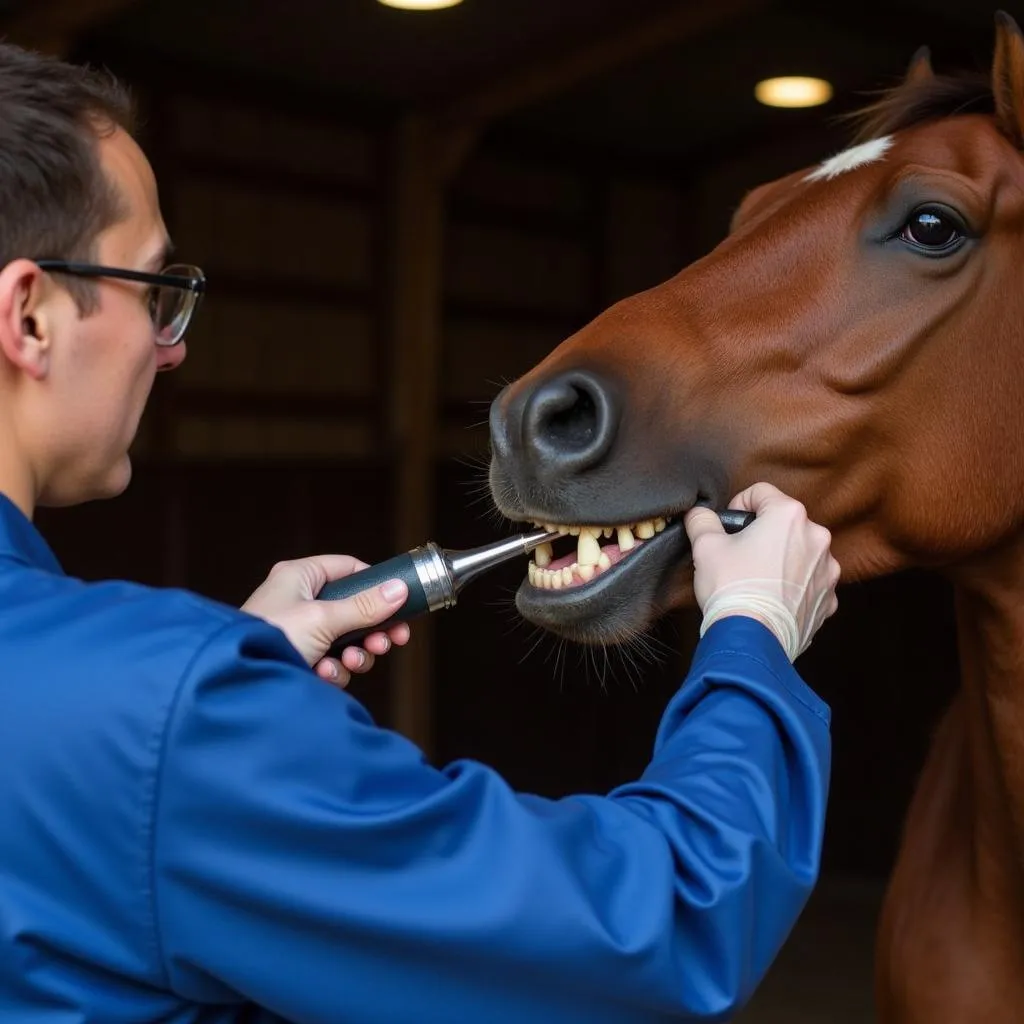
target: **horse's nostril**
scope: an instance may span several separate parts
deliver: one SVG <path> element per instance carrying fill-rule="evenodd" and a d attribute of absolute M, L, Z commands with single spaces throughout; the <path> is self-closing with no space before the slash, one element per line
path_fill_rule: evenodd
<path fill-rule="evenodd" d="M 575 448 L 583 447 L 591 443 L 595 434 L 597 422 L 596 409 L 593 398 L 584 391 L 571 386 L 565 394 L 543 411 L 548 414 L 546 422 L 541 425 L 551 442 L 562 447 Z"/>
<path fill-rule="evenodd" d="M 549 380 L 538 386 L 526 401 L 523 423 L 523 440 L 527 451 L 538 457 L 539 463 L 554 473 L 567 471 L 578 472 L 594 465 L 605 456 L 614 438 L 618 420 L 618 411 L 610 385 L 589 373 L 575 371 Z"/>

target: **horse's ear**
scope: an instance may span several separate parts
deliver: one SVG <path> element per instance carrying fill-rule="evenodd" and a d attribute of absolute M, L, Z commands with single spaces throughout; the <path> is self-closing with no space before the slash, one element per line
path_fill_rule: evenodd
<path fill-rule="evenodd" d="M 913 85 L 930 79 L 934 77 L 929 47 L 926 45 L 919 48 L 912 57 L 904 78 L 904 85 Z"/>
<path fill-rule="evenodd" d="M 995 14 L 996 26 L 996 36 L 995 53 L 992 71 L 992 88 L 994 96 L 996 119 L 1001 130 L 1020 148 L 1024 148 L 1024 37 L 1015 20 L 1007 13 L 1000 11 Z"/>

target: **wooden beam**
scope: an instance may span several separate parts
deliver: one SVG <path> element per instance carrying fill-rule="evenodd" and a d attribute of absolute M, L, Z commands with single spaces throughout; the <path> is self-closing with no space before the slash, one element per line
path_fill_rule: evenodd
<path fill-rule="evenodd" d="M 399 113 L 398 104 L 353 91 L 305 83 L 275 73 L 227 67 L 222 63 L 209 64 L 197 59 L 172 56 L 157 50 L 129 47 L 110 38 L 98 42 L 98 58 L 123 78 L 146 85 L 156 92 L 267 114 L 284 115 L 297 124 L 357 132 L 376 132 Z"/>
<path fill-rule="evenodd" d="M 194 387 L 179 387 L 174 394 L 175 413 L 180 416 L 198 416 L 211 419 L 251 419 L 293 421 L 317 421 L 327 424 L 344 424 L 354 426 L 373 425 L 380 403 L 378 397 L 366 395 L 312 395 L 308 392 L 241 391 L 228 387 L 214 386 Z M 475 398 L 438 400 L 437 413 L 440 424 L 453 429 L 467 429 L 486 424 L 491 396 L 482 396 Z M 162 455 L 169 464 L 174 458 Z"/>
<path fill-rule="evenodd" d="M 77 39 L 90 28 L 111 18 L 138 0 L 34 0 L 26 11 L 7 20 L 3 27 L 3 35 L 9 41 L 25 48 L 60 57 L 66 57 Z"/>
<path fill-rule="evenodd" d="M 213 300 L 224 298 L 264 305 L 312 306 L 359 311 L 370 311 L 372 307 L 372 291 L 368 285 L 318 280 L 311 280 L 307 277 L 274 273 L 255 275 L 219 269 L 215 266 L 203 266 Z"/>
<path fill-rule="evenodd" d="M 547 331 L 559 338 L 566 337 L 583 327 L 600 309 L 581 308 L 575 311 L 552 309 L 543 305 L 457 298 L 444 300 L 443 311 L 445 322 L 460 322 L 494 323 L 506 328 L 519 328 L 534 331 Z"/>
<path fill-rule="evenodd" d="M 467 226 L 492 229 L 546 238 L 557 238 L 578 242 L 587 237 L 590 226 L 585 216 L 556 209 L 533 209 L 502 203 L 493 199 L 481 199 L 468 195 L 455 194 L 449 197 L 447 205 L 447 217 L 449 222 Z"/>
<path fill-rule="evenodd" d="M 193 387 L 177 388 L 174 395 L 175 415 L 195 415 L 213 418 L 244 418 L 301 421 L 316 421 L 362 425 L 372 422 L 379 403 L 375 395 L 311 394 L 307 391 L 297 393 L 241 390 L 223 387 Z"/>
<path fill-rule="evenodd" d="M 280 167 L 256 165 L 252 160 L 205 155 L 184 154 L 175 161 L 179 178 L 233 189 L 246 189 L 277 194 L 286 194 L 338 205 L 369 205 L 377 201 L 376 184 L 372 181 L 363 181 L 340 174 L 309 169 L 298 171 Z"/>
<path fill-rule="evenodd" d="M 932 49 L 932 57 L 937 73 L 947 69 L 941 56 L 948 47 L 969 51 L 980 45 L 982 55 L 994 39 L 993 12 L 999 5 L 949 4 L 939 5 L 915 0 L 860 0 L 855 9 L 821 3 L 817 0 L 786 0 L 790 14 L 822 24 L 842 33 L 857 36 L 867 45 L 878 45 L 878 35 L 870 26 L 885 24 L 885 37 L 890 45 L 901 38 L 905 40 L 908 61 L 916 48 L 927 43 Z M 901 65 L 893 69 L 892 85 L 899 81 L 905 68 Z"/>
<path fill-rule="evenodd" d="M 487 123 L 610 71 L 619 66 L 634 62 L 673 43 L 693 37 L 757 12 L 768 7 L 768 0 L 692 0 L 674 5 L 666 12 L 628 26 L 613 34 L 572 51 L 525 67 L 502 79 L 464 92 L 461 97 L 436 109 L 433 116 L 439 125 L 450 130 L 485 127 Z"/>

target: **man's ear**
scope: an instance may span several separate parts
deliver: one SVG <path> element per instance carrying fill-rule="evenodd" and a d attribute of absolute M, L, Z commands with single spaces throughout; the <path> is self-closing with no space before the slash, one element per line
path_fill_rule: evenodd
<path fill-rule="evenodd" d="M 51 310 L 53 291 L 41 269 L 29 260 L 18 259 L 4 266 L 0 272 L 0 352 L 7 362 L 36 380 L 43 379 L 49 370 L 54 317 Z"/>

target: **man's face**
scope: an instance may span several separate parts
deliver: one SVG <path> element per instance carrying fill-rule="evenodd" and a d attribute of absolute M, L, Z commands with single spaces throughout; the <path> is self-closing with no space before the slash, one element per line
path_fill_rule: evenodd
<path fill-rule="evenodd" d="M 127 487 L 132 473 L 128 450 L 134 438 L 157 371 L 177 368 L 185 357 L 185 342 L 169 348 L 157 347 L 147 306 L 148 292 L 145 284 L 99 277 L 92 280 L 98 305 L 83 317 L 65 288 L 53 296 L 60 304 L 43 410 L 50 435 L 48 469 L 38 503 L 46 505 L 62 505 L 117 495 Z M 167 256 L 167 233 L 162 219 L 153 171 L 139 147 L 127 133 L 119 131 L 98 141 L 98 152 L 103 169 L 122 197 L 127 216 L 98 236 L 94 261 L 105 266 L 160 272 Z"/>

